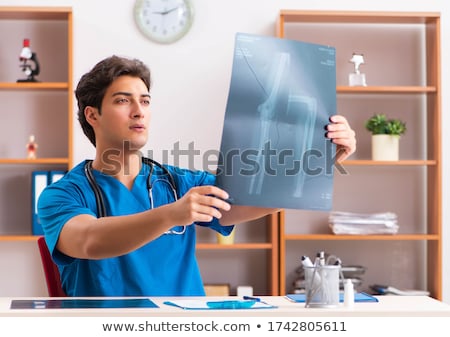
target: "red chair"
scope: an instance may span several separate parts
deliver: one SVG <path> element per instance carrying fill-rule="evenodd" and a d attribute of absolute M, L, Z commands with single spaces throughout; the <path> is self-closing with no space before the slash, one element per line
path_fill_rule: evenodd
<path fill-rule="evenodd" d="M 48 292 L 50 297 L 66 297 L 66 295 L 62 288 L 60 276 L 59 271 L 56 265 L 53 261 L 45 241 L 45 238 L 42 236 L 38 238 L 38 247 L 39 249 L 47 286 Z"/>

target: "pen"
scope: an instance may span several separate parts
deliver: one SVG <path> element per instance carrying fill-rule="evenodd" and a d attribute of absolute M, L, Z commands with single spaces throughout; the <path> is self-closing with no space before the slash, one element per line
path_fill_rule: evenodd
<path fill-rule="evenodd" d="M 261 302 L 261 299 L 257 297 L 249 296 L 243 296 L 243 299 L 246 300 L 250 300 L 258 302 Z"/>
<path fill-rule="evenodd" d="M 312 262 L 308 256 L 303 255 L 301 258 L 302 264 L 305 267 L 313 267 L 313 266 Z"/>
<path fill-rule="evenodd" d="M 244 297 L 243 295 L 243 299 L 247 301 L 249 301 L 253 303 L 258 303 L 258 302 L 265 305 L 270 306 L 271 306 L 271 305 L 261 299 L 262 298 L 250 296 L 245 295 Z"/>
<path fill-rule="evenodd" d="M 317 255 L 318 261 L 320 266 L 324 266 L 325 264 L 325 255 L 324 251 L 320 251 Z"/>
<path fill-rule="evenodd" d="M 303 255 L 301 258 L 301 261 L 304 268 L 308 269 L 307 273 L 308 272 L 314 272 L 319 264 L 318 259 L 317 258 L 315 262 L 316 264 L 314 265 L 308 256 Z M 315 275 L 316 277 L 316 282 L 320 283 L 320 277 L 319 275 Z"/>
<path fill-rule="evenodd" d="M 335 261 L 334 265 L 339 266 L 339 270 L 340 278 L 341 278 L 343 283 L 345 282 L 344 273 L 343 275 L 342 267 L 342 263 L 340 259 L 339 258 Z"/>
<path fill-rule="evenodd" d="M 324 281 L 322 273 L 323 272 L 322 268 L 325 264 L 325 253 L 321 250 L 317 255 L 313 266 L 313 270 L 308 290 L 306 294 L 305 307 L 309 307 L 311 301 L 318 291 L 324 289 Z"/>

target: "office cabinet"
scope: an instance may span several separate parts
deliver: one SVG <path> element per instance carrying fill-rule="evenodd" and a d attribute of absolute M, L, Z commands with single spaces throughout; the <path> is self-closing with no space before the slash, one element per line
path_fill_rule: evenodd
<path fill-rule="evenodd" d="M 430 291 L 432 297 L 442 299 L 442 232 L 441 113 L 440 54 L 440 13 L 322 11 L 282 10 L 279 14 L 276 33 L 280 37 L 334 46 L 336 50 L 337 101 L 338 113 L 346 116 L 357 135 L 357 151 L 339 166 L 335 170 L 333 210 L 364 213 L 393 212 L 398 216 L 399 232 L 393 235 L 334 235 L 328 225 L 328 213 L 287 210 L 280 212 L 278 219 L 280 226 L 280 294 L 292 292 L 301 255 L 314 255 L 321 250 L 338 255 L 346 265 L 363 265 L 366 270 L 360 290 L 368 291 L 371 284 L 383 284 L 405 289 L 421 289 Z M 381 113 L 407 121 L 407 132 L 400 139 L 400 161 L 372 161 L 370 150 L 371 135 L 364 127 L 365 121 L 376 113 Z M 348 86 L 348 76 L 353 70 L 353 64 L 349 62 L 353 53 L 363 53 L 365 62 L 359 70 L 366 74 L 367 86 Z"/>

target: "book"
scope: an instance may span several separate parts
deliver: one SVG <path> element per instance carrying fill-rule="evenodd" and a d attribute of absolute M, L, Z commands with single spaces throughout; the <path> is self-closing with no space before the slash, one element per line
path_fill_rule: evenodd
<path fill-rule="evenodd" d="M 329 121 L 329 117 L 336 114 L 336 81 L 335 48 L 327 46 L 286 39 L 240 33 L 236 33 L 234 55 L 218 163 L 216 185 L 230 193 L 230 201 L 235 204 L 268 207 L 329 211 L 332 206 L 335 146 L 325 136 L 325 128 Z"/>

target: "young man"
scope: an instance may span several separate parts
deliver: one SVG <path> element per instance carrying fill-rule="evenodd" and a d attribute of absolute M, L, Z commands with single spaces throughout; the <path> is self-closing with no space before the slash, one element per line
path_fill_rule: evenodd
<path fill-rule="evenodd" d="M 78 102 L 78 118 L 85 134 L 96 148 L 94 161 L 85 161 L 77 165 L 60 180 L 46 188 L 39 199 L 38 208 L 48 247 L 60 270 L 63 287 L 68 296 L 161 296 L 204 295 L 203 285 L 195 255 L 196 225 L 206 226 L 225 235 L 232 231 L 231 225 L 260 217 L 277 210 L 273 209 L 239 206 L 232 206 L 226 202 L 229 194 L 214 185 L 215 177 L 208 172 L 196 172 L 144 160 L 139 151 L 147 142 L 150 117 L 150 71 L 141 61 L 113 56 L 102 60 L 89 72 L 82 77 L 75 91 Z M 337 145 L 341 161 L 355 151 L 355 135 L 343 116 L 333 116 L 326 135 Z"/>

